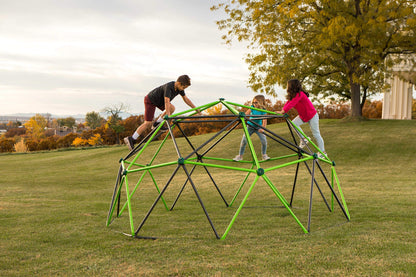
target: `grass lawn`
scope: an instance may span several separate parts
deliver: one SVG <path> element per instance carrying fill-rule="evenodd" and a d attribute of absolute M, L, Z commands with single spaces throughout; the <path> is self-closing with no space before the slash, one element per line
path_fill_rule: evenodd
<path fill-rule="evenodd" d="M 160 201 L 140 232 L 145 236 L 156 236 L 156 240 L 131 238 L 122 234 L 131 232 L 127 210 L 107 227 L 106 221 L 120 160 L 128 153 L 125 146 L 36 153 L 0 155 L 0 276 L 247 276 L 416 276 L 416 121 L 375 120 L 346 123 L 336 120 L 321 120 L 321 130 L 329 157 L 336 162 L 336 169 L 351 217 L 349 223 L 338 207 L 330 213 L 315 189 L 310 233 L 306 235 L 263 180 L 259 180 L 225 240 L 217 240 L 190 185 L 186 187 L 174 210 L 168 212 Z M 236 201 L 236 207 L 228 208 L 213 188 L 202 181 L 196 185 L 218 232 L 223 233 L 248 187 Z M 155 187 L 144 185 L 137 190 L 132 199 L 134 226 L 138 225 L 157 196 Z M 306 226 L 309 199 L 310 179 L 301 176 L 294 203 L 294 211 Z M 212 170 L 222 184 L 221 189 L 228 202 L 241 182 L 241 173 Z M 276 186 L 286 199 L 290 196 L 293 180 L 293 168 L 276 171 L 273 176 Z M 237 153 L 242 134 L 238 132 L 228 137 L 217 151 L 232 159 Z M 166 200 L 170 206 L 182 184 L 178 180 L 166 194 Z M 155 169 L 155 176 L 162 184 L 172 173 L 171 168 Z M 162 161 L 175 161 L 177 153 L 171 149 L 161 152 L 158 158 Z M 279 133 L 285 130 L 285 124 L 269 125 L 274 132 Z M 279 155 L 277 148 L 269 143 L 269 157 Z M 201 168 L 194 172 L 196 180 L 205 174 Z M 208 135 L 191 138 L 202 143 Z M 254 134 L 253 139 L 256 149 L 260 148 L 258 139 Z M 310 129 L 305 125 L 304 130 L 309 135 Z M 178 144 L 186 144 L 181 138 Z"/>

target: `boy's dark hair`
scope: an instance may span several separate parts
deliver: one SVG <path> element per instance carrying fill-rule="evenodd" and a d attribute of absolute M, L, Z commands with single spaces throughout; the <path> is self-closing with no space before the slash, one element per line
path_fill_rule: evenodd
<path fill-rule="evenodd" d="M 287 100 L 292 100 L 301 90 L 302 92 L 302 86 L 299 80 L 297 79 L 291 79 L 293 80 L 289 80 L 287 84 L 287 97 L 286 95 Z M 308 93 L 304 91 L 305 95 L 309 97 L 309 93 Z"/>
<path fill-rule="evenodd" d="M 188 75 L 182 75 L 178 77 L 177 82 L 181 83 L 181 85 L 185 86 L 189 86 L 191 85 L 190 78 Z"/>

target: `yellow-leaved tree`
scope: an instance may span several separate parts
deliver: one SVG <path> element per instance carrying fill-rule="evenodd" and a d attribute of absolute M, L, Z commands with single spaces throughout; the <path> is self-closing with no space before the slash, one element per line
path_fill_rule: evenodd
<path fill-rule="evenodd" d="M 45 129 L 47 126 L 47 122 L 46 118 L 39 114 L 34 115 L 36 116 L 31 117 L 29 121 L 27 121 L 24 125 L 27 131 L 27 134 L 34 140 L 38 140 L 44 136 Z"/>
<path fill-rule="evenodd" d="M 103 139 L 102 139 L 100 134 L 95 134 L 95 135 L 88 139 L 88 144 L 92 146 L 102 145 L 103 143 Z"/>
<path fill-rule="evenodd" d="M 285 87 L 289 79 L 300 79 L 309 92 L 319 98 L 336 98 L 351 101 L 351 116 L 355 118 L 361 117 L 363 104 L 370 94 L 380 92 L 384 81 L 384 76 L 392 64 L 407 60 L 412 66 L 416 65 L 416 6 L 415 0 L 391 0 L 387 1 L 371 0 L 266 0 L 262 1 L 240 0 L 222 1 L 211 10 L 222 9 L 229 17 L 217 22 L 220 29 L 227 31 L 223 37 L 228 44 L 235 40 L 248 42 L 252 52 L 246 58 L 250 72 L 249 86 L 258 92 L 274 95 L 276 83 Z"/>
<path fill-rule="evenodd" d="M 85 139 L 79 137 L 77 137 L 73 140 L 72 145 L 76 147 L 82 146 L 86 146 L 88 145 L 88 141 L 89 140 Z"/>
<path fill-rule="evenodd" d="M 205 110 L 205 113 L 208 115 L 216 115 L 221 114 L 222 108 L 222 104 L 218 104 L 216 105 L 211 107 Z"/>

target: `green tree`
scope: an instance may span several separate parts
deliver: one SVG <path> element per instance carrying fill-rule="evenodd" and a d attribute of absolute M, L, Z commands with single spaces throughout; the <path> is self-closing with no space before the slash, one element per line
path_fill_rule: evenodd
<path fill-rule="evenodd" d="M 65 126 L 69 128 L 73 128 L 76 124 L 76 122 L 75 118 L 71 117 L 66 117 L 68 118 L 58 118 L 57 121 L 60 127 Z"/>
<path fill-rule="evenodd" d="M 93 111 L 86 114 L 85 120 L 88 126 L 92 129 L 96 129 L 96 128 L 101 126 L 104 120 L 104 118 L 100 116 L 101 115 L 97 112 Z"/>
<path fill-rule="evenodd" d="M 228 44 L 234 39 L 241 41 L 247 41 L 253 52 L 247 56 L 246 60 L 249 65 L 250 73 L 249 86 L 258 92 L 275 95 L 275 85 L 278 84 L 285 87 L 288 79 L 299 78 L 308 90 L 317 97 L 332 97 L 351 100 L 351 117 L 360 117 L 366 98 L 372 93 L 379 92 L 384 80 L 384 75 L 392 64 L 409 58 L 409 54 L 416 54 L 416 19 L 415 15 L 416 5 L 415 0 L 314 0 L 265 0 L 261 1 L 239 0 L 233 0 L 213 6 L 212 10 L 223 9 L 229 18 L 216 22 L 221 30 L 228 30 L 223 37 Z M 416 64 L 414 57 L 410 62 Z"/>

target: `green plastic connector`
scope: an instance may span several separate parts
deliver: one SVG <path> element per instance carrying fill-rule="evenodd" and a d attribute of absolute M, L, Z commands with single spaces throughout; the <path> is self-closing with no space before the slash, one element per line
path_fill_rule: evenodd
<path fill-rule="evenodd" d="M 163 118 L 166 120 L 169 118 L 168 114 L 167 116 L 166 114 Z"/>
<path fill-rule="evenodd" d="M 258 168 L 257 171 L 257 175 L 260 176 L 264 175 L 264 173 L 265 173 L 263 168 Z"/>
<path fill-rule="evenodd" d="M 226 99 L 224 98 L 219 98 L 220 101 L 224 101 Z"/>
<path fill-rule="evenodd" d="M 336 166 L 335 161 L 332 161 L 332 165 L 335 166 Z"/>
<path fill-rule="evenodd" d="M 185 160 L 184 161 L 184 157 L 183 159 L 182 157 L 178 159 L 178 164 L 183 165 Z"/>
<path fill-rule="evenodd" d="M 120 158 L 119 163 L 120 163 L 125 159 L 122 158 Z"/>
<path fill-rule="evenodd" d="M 282 115 L 284 116 L 282 117 L 289 118 L 289 114 L 286 113 Z"/>
<path fill-rule="evenodd" d="M 245 117 L 247 115 L 243 112 L 239 112 L 239 116 L 241 117 Z"/>
<path fill-rule="evenodd" d="M 128 172 L 127 170 L 124 170 L 123 173 L 124 176 L 126 176 Z"/>

